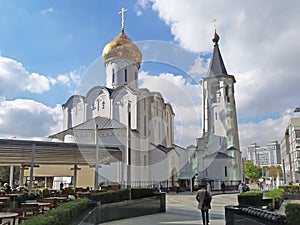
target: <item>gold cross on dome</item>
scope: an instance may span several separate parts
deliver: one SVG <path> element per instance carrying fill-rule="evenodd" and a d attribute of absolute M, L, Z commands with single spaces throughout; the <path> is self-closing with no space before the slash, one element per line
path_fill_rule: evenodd
<path fill-rule="evenodd" d="M 119 13 L 118 11 L 118 14 L 122 14 L 122 22 L 121 20 L 122 24 L 122 31 L 124 31 L 124 13 L 128 10 L 124 8 L 123 7 Z"/>
<path fill-rule="evenodd" d="M 214 23 L 214 28 L 216 32 L 216 25 L 217 19 L 215 17 L 212 22 Z"/>

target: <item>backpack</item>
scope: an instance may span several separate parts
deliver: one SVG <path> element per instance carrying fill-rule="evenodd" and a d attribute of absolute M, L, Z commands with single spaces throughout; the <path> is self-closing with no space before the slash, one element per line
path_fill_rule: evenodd
<path fill-rule="evenodd" d="M 245 185 L 244 187 L 243 185 L 243 192 L 245 192 L 250 191 L 250 190 L 249 186 Z"/>
<path fill-rule="evenodd" d="M 210 206 L 210 205 L 212 198 L 209 194 L 208 196 L 207 190 L 205 196 L 203 203 L 203 206 Z"/>

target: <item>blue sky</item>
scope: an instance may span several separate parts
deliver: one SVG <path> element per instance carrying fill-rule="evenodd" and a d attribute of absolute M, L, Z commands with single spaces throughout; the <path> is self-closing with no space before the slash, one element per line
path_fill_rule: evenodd
<path fill-rule="evenodd" d="M 217 30 L 221 38 L 220 47 L 227 71 L 235 76 L 237 81 L 235 89 L 238 114 L 241 148 L 245 151 L 247 145 L 253 142 L 263 145 L 274 139 L 279 140 L 286 120 L 291 115 L 294 108 L 300 105 L 299 86 L 300 80 L 297 67 L 300 51 L 298 40 L 300 35 L 298 9 L 300 3 L 293 1 L 272 1 L 272 8 L 268 1 L 255 0 L 245 3 L 235 0 L 220 1 L 198 0 L 181 1 L 177 0 L 130 0 L 46 1 L 34 0 L 30 1 L 0 0 L 0 138 L 8 138 L 15 136 L 19 138 L 42 138 L 61 129 L 61 105 L 84 84 L 88 86 L 99 81 L 99 85 L 104 85 L 103 65 L 100 58 L 104 45 L 120 33 L 121 17 L 118 13 L 123 6 L 129 10 L 125 13 L 125 32 L 141 48 L 145 60 L 140 70 L 141 86 L 154 91 L 161 91 L 166 99 L 173 104 L 176 112 L 176 143 L 185 146 L 195 143 L 194 139 L 201 135 L 201 98 L 201 89 L 197 82 L 205 73 L 213 46 L 211 38 L 214 29 L 212 20 L 217 17 Z M 175 88 L 166 89 L 166 85 L 156 85 L 161 79 L 178 88 L 183 98 L 176 98 Z M 189 115 L 192 108 L 193 116 Z"/>

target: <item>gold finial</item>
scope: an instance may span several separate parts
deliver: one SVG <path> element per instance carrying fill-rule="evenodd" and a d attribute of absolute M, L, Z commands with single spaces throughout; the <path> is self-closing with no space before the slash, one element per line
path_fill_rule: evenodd
<path fill-rule="evenodd" d="M 220 38 L 219 37 L 219 36 L 216 31 L 216 24 L 217 20 L 215 17 L 213 21 L 212 21 L 214 24 L 214 32 L 215 30 L 212 40 L 213 41 L 215 45 L 217 45 Z"/>
<path fill-rule="evenodd" d="M 118 14 L 122 14 L 122 22 L 121 20 L 122 26 L 122 31 L 124 31 L 124 13 L 128 10 L 124 8 L 123 7 L 119 13 L 118 11 Z"/>

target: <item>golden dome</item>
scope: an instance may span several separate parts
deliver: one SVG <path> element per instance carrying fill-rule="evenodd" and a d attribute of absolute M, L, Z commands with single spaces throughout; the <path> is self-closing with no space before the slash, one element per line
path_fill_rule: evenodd
<path fill-rule="evenodd" d="M 105 63 L 109 60 L 117 58 L 127 58 L 137 62 L 139 67 L 142 60 L 142 55 L 140 51 L 136 45 L 132 42 L 130 38 L 129 39 L 123 30 L 122 31 L 116 38 L 115 38 L 105 46 L 102 53 L 102 57 Z"/>
<path fill-rule="evenodd" d="M 215 44 L 218 44 L 218 42 L 220 38 L 218 34 L 216 32 L 216 30 L 215 30 L 212 40 Z"/>

